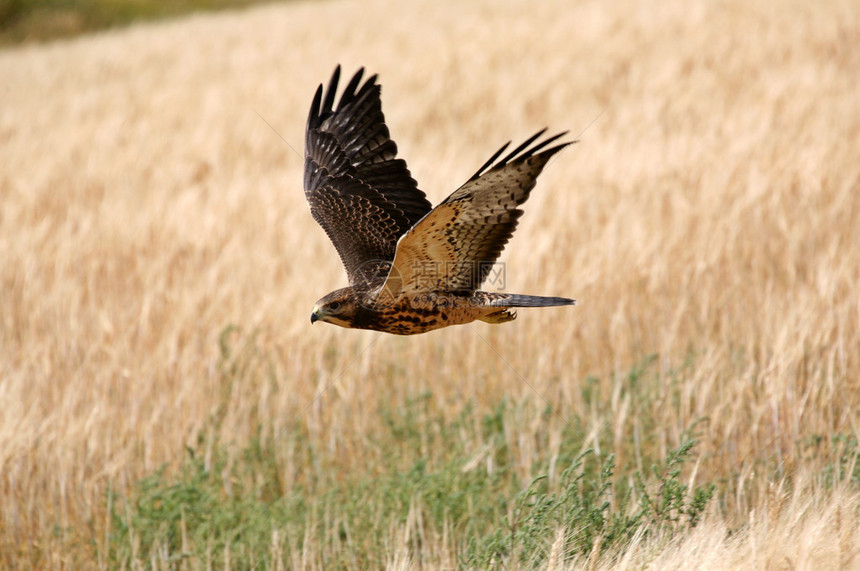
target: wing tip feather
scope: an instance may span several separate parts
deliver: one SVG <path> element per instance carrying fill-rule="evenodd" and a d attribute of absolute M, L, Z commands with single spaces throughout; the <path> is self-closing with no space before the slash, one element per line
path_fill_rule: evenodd
<path fill-rule="evenodd" d="M 536 155 L 544 157 L 548 160 L 552 156 L 568 146 L 580 142 L 577 140 L 564 142 L 549 148 L 545 148 L 570 132 L 566 130 L 547 138 L 529 148 L 529 146 L 540 138 L 549 129 L 545 127 L 527 139 L 512 151 L 502 158 L 497 159 L 508 147 L 511 143 L 510 141 L 504 145 L 467 180 L 472 181 L 495 169 L 501 168 L 510 163 L 527 159 Z"/>

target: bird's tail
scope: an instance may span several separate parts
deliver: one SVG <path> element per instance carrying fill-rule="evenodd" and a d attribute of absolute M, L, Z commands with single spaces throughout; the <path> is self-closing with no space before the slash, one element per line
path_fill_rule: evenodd
<path fill-rule="evenodd" d="M 560 297 L 551 297 L 517 294 L 494 293 L 490 295 L 490 299 L 488 305 L 494 307 L 545 307 L 554 306 L 575 305 L 576 301 L 572 299 Z"/>

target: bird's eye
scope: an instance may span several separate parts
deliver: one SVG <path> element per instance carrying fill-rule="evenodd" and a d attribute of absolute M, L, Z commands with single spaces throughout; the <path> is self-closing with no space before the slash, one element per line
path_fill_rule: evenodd
<path fill-rule="evenodd" d="M 341 304 L 338 302 L 332 302 L 329 306 L 330 310 L 335 311 L 336 311 L 340 308 Z"/>

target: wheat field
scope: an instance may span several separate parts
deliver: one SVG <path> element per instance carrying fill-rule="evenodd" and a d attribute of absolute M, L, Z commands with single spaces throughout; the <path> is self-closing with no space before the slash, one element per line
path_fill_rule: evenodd
<path fill-rule="evenodd" d="M 265 442 L 279 489 L 312 507 L 322 491 L 362 474 L 369 486 L 418 462 L 431 474 L 456 444 L 466 460 L 461 471 L 484 479 L 498 473 L 498 450 L 504 450 L 505 472 L 523 488 L 542 472 L 557 483 L 562 459 L 591 448 L 598 459 L 614 453 L 620 480 L 663 459 L 689 434 L 696 443 L 680 477 L 690 486 L 713 482 L 716 491 L 698 526 L 675 533 L 638 533 L 621 550 L 568 554 L 560 527 L 538 567 L 860 569 L 860 472 L 856 465 L 860 424 L 860 58 L 860 12 L 855 2 L 631 2 L 422 1 L 400 6 L 373 2 L 302 2 L 198 16 L 0 51 L 0 403 L 0 560 L 6 568 L 192 568 L 241 566 L 226 549 L 184 559 L 153 547 L 129 523 L 125 540 L 115 539 L 143 479 L 155 474 L 177 482 L 191 450 L 206 458 L 224 450 L 223 472 L 242 466 L 249 443 Z M 338 65 L 380 74 L 384 113 L 401 155 L 434 205 L 457 187 L 506 140 L 522 140 L 545 125 L 581 139 L 548 165 L 504 254 L 506 291 L 577 298 L 574 307 L 521 311 L 516 322 L 496 326 L 480 323 L 404 338 L 308 323 L 314 300 L 347 283 L 335 251 L 309 214 L 301 188 L 304 120 L 314 91 Z M 379 559 L 331 559 L 371 541 L 334 529 L 349 519 L 332 503 L 308 516 L 322 533 L 269 529 L 269 568 L 436 568 L 463 565 L 464 528 L 428 521 L 434 503 L 413 495 L 406 518 L 382 530 Z M 425 425 L 412 436 L 399 438 L 390 424 L 419 399 Z M 507 407 L 492 439 L 480 426 L 500 406 Z M 224 477 L 222 500 L 243 482 Z M 371 503 L 371 529 L 388 508 Z M 456 426 L 445 441 L 440 426 Z"/>

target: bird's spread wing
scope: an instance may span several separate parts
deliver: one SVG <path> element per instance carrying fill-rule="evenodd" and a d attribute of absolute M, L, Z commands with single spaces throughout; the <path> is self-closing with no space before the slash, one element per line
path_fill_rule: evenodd
<path fill-rule="evenodd" d="M 553 136 L 533 145 L 544 134 L 543 129 L 497 162 L 510 143 L 502 147 L 463 185 L 407 232 L 398 242 L 392 268 L 380 293 L 391 300 L 402 295 L 433 291 L 445 291 L 467 293 L 476 290 L 489 274 L 495 261 L 512 235 L 523 212 L 517 207 L 527 199 L 536 179 L 551 157 L 571 142 L 548 147 L 565 133 Z"/>
<path fill-rule="evenodd" d="M 316 92 L 307 121 L 304 183 L 305 193 L 313 217 L 323 228 L 336 248 L 346 269 L 352 287 L 359 287 L 387 273 L 399 238 L 432 208 L 410 173 L 404 160 L 396 158 L 397 148 L 384 121 L 376 75 L 371 76 L 362 84 L 363 67 L 356 73 L 345 88 L 335 107 L 335 100 L 340 74 L 338 65 L 325 92 L 321 84 Z"/>

